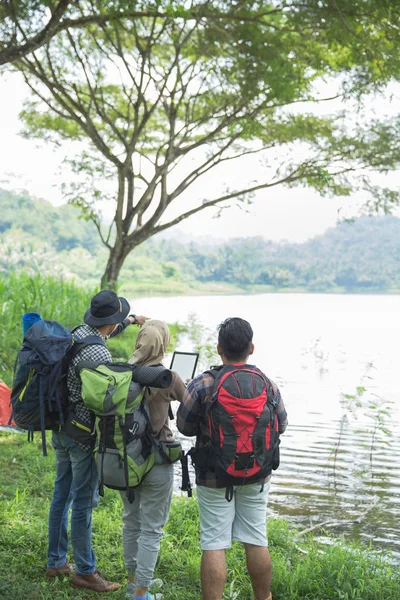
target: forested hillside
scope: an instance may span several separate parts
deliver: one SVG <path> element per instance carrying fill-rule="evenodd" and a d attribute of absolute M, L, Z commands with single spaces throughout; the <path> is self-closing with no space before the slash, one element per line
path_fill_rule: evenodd
<path fill-rule="evenodd" d="M 128 257 L 119 281 L 125 289 L 148 292 L 192 293 L 196 291 L 275 290 L 280 289 L 314 291 L 400 291 L 400 219 L 390 216 L 380 217 L 362 217 L 352 223 L 343 223 L 306 243 L 298 244 L 272 242 L 259 237 L 237 239 L 206 247 L 198 241 L 181 243 L 176 240 L 155 237 L 142 245 Z M 21 270 L 74 278 L 79 282 L 98 284 L 107 258 L 107 250 L 101 245 L 95 226 L 79 218 L 79 211 L 71 206 L 55 207 L 46 202 L 30 198 L 26 193 L 20 194 L 0 190 L 0 269 L 3 274 L 10 271 Z"/>

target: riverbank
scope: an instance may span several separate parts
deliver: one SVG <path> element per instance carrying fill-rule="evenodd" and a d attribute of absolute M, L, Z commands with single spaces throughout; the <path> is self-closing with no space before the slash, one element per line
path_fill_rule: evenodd
<path fill-rule="evenodd" d="M 48 582 L 44 576 L 47 548 L 47 519 L 55 471 L 54 453 L 50 447 L 48 457 L 42 457 L 38 435 L 33 444 L 28 444 L 25 435 L 0 432 L 0 598 L 19 600 L 23 598 L 46 600 L 61 600 L 66 598 L 87 599 L 98 596 L 72 589 L 67 581 Z M 300 535 L 283 520 L 270 520 L 268 528 L 270 549 L 274 567 L 272 590 L 274 600 L 398 600 L 400 596 L 400 576 L 398 567 L 390 563 L 389 556 L 332 538 L 329 545 L 321 545 L 309 535 Z M 173 502 L 170 518 L 166 528 L 156 573 L 164 582 L 164 600 L 197 600 L 201 598 L 199 582 L 200 554 L 198 538 L 198 513 L 196 500 L 177 496 Z M 99 567 L 106 575 L 124 584 L 125 578 L 122 550 L 121 503 L 118 493 L 106 489 L 106 494 L 93 514 L 94 545 Z M 236 545 L 227 553 L 228 569 L 228 581 L 224 598 L 232 600 L 251 597 L 251 590 L 244 566 L 243 550 L 240 545 Z M 122 590 L 112 595 L 115 600 L 121 600 L 126 596 Z"/>
<path fill-rule="evenodd" d="M 156 281 L 126 281 L 122 279 L 120 282 L 120 293 L 128 297 L 151 296 L 185 296 L 240 295 L 279 294 L 327 294 L 338 295 L 342 294 L 373 295 L 395 295 L 400 294 L 400 289 L 373 288 L 357 287 L 347 288 L 338 286 L 327 288 L 321 287 L 312 289 L 305 287 L 278 287 L 270 285 L 262 285 L 260 284 L 240 286 L 223 282 L 212 282 L 202 283 L 194 281 L 190 282 L 186 282 L 178 280 L 168 279 Z"/>

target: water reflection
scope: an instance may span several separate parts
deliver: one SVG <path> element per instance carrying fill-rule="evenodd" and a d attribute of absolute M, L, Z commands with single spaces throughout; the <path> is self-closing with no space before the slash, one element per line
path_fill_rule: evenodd
<path fill-rule="evenodd" d="M 370 415 L 362 412 L 356 416 L 352 415 L 343 426 L 343 417 L 327 420 L 316 413 L 308 414 L 313 421 L 309 424 L 293 423 L 288 431 L 288 438 L 282 444 L 282 468 L 274 474 L 269 505 L 274 514 L 282 516 L 303 526 L 312 526 L 319 522 L 332 521 L 341 523 L 339 530 L 353 538 L 386 546 L 396 552 L 400 560 L 400 541 L 398 537 L 398 522 L 400 515 L 400 473 L 399 462 L 400 450 L 398 425 L 391 421 L 384 424 L 391 434 L 390 441 L 371 430 Z"/>
<path fill-rule="evenodd" d="M 381 440 L 376 441 L 371 465 L 370 432 L 360 430 L 360 419 L 356 430 L 350 422 L 343 432 L 340 448 L 337 453 L 334 468 L 331 455 L 336 446 L 341 425 L 341 419 L 334 419 L 326 423 L 321 414 L 313 413 L 313 423 L 305 424 L 291 423 L 281 447 L 281 467 L 274 473 L 270 496 L 269 507 L 272 515 L 284 517 L 303 528 L 325 522 L 325 527 L 347 535 L 352 538 L 381 545 L 395 552 L 400 561 L 400 545 L 398 524 L 400 516 L 400 471 L 398 459 L 400 455 L 399 428 L 392 426 L 393 438 L 389 446 Z M 191 447 L 191 441 L 183 437 L 182 442 L 186 450 Z M 177 471 L 175 488 L 179 489 L 180 475 Z M 194 482 L 194 475 L 192 471 L 191 478 Z"/>
<path fill-rule="evenodd" d="M 228 315 L 240 316 L 251 320 L 255 333 L 256 352 L 253 359 L 280 387 L 289 413 L 289 428 L 281 440 L 281 467 L 273 475 L 269 505 L 272 514 L 283 517 L 305 529 L 325 522 L 325 528 L 352 538 L 392 549 L 400 561 L 399 519 L 400 515 L 400 405 L 398 392 L 397 341 L 400 334 L 399 296 L 276 295 L 255 296 L 142 299 L 134 302 L 136 311 L 183 323 L 194 310 L 208 328 L 214 331 L 217 324 Z M 179 345 L 180 350 L 194 350 L 187 336 Z M 185 449 L 191 448 L 191 440 L 183 439 Z M 178 490 L 179 477 L 177 473 L 176 486 Z"/>

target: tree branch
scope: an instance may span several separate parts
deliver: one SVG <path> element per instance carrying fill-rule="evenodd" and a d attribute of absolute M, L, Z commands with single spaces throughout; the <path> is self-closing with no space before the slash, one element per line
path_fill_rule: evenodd
<path fill-rule="evenodd" d="M 118 168 L 122 166 L 121 162 L 111 151 L 98 132 L 88 113 L 82 105 L 78 97 L 75 101 L 67 91 L 66 87 L 60 83 L 54 73 L 54 81 L 50 80 L 44 70 L 34 53 L 33 54 L 36 64 L 36 69 L 32 62 L 26 58 L 21 61 L 22 66 L 27 68 L 29 72 L 41 81 L 50 92 L 56 100 L 64 109 L 78 124 L 104 156 Z M 51 62 L 50 60 L 50 66 L 52 70 Z"/>
<path fill-rule="evenodd" d="M 36 35 L 29 39 L 23 44 L 16 47 L 13 45 L 8 46 L 0 50 L 0 66 L 8 63 L 12 63 L 28 55 L 47 43 L 53 36 L 61 30 L 60 25 L 62 25 L 60 22 L 67 9 L 71 3 L 71 0 L 60 0 L 53 12 L 51 18 L 45 27 Z M 19 21 L 16 15 L 14 17 L 15 21 Z"/>
<path fill-rule="evenodd" d="M 109 243 L 109 241 L 111 233 L 112 225 L 109 229 L 107 237 L 105 239 L 101 230 L 101 224 L 98 217 L 94 215 L 90 215 L 90 219 L 94 224 L 99 234 L 99 236 L 103 244 L 111 251 L 112 247 Z"/>
<path fill-rule="evenodd" d="M 215 206 L 228 200 L 256 192 L 260 190 L 275 187 L 278 185 L 293 183 L 313 174 L 313 168 L 317 166 L 317 162 L 309 161 L 301 164 L 290 173 L 284 177 L 274 181 L 270 181 L 259 184 L 246 189 L 238 190 L 229 193 L 212 200 L 203 202 L 203 204 L 182 214 L 176 218 L 169 222 L 159 226 L 152 226 L 156 221 L 153 216 L 146 224 L 143 229 L 151 229 L 153 235 L 175 225 L 206 208 Z M 353 168 L 347 167 L 330 174 L 336 176 L 355 170 Z M 135 232 L 128 237 L 134 237 Z"/>
<path fill-rule="evenodd" d="M 175 16 L 173 12 L 169 13 L 156 10 L 131 10 L 119 11 L 102 14 L 83 15 L 76 18 L 63 18 L 68 8 L 72 4 L 71 0 L 60 0 L 53 12 L 50 20 L 46 26 L 38 33 L 19 46 L 12 44 L 0 49 L 0 66 L 7 63 L 12 63 L 28 55 L 49 42 L 54 36 L 67 29 L 84 28 L 90 25 L 104 25 L 113 22 L 128 19 L 132 20 L 149 18 L 155 20 L 159 19 L 166 20 L 172 20 L 178 17 L 185 21 L 193 20 L 222 21 L 245 23 L 258 23 L 262 25 L 272 25 L 263 19 L 282 12 L 283 7 L 263 11 L 250 15 L 219 12 L 213 9 L 211 4 L 211 10 L 205 10 L 204 5 L 196 6 L 186 10 L 179 10 L 179 15 Z M 14 14 L 14 21 L 18 26 L 18 16 Z M 13 35 L 12 43 L 17 36 Z"/>
<path fill-rule="evenodd" d="M 82 58 L 78 50 L 77 46 L 73 37 L 69 31 L 67 31 L 67 35 L 76 57 L 83 71 L 89 92 L 90 99 L 92 100 L 98 114 L 110 128 L 118 139 L 126 149 L 126 144 L 124 136 L 121 133 L 107 113 L 100 104 L 96 95 L 96 88 L 93 89 L 87 69 L 86 64 L 90 64 L 86 57 L 86 63 Z M 76 87 L 76 94 L 78 97 L 78 90 Z M 83 108 L 81 104 L 81 112 L 83 112 Z M 49 58 L 48 56 L 49 64 L 50 62 Z"/>
<path fill-rule="evenodd" d="M 144 229 L 151 229 L 152 235 L 173 226 L 206 208 L 215 206 L 219 203 L 264 189 L 277 186 L 281 184 L 294 182 L 305 176 L 305 174 L 302 170 L 305 166 L 303 163 L 288 175 L 278 180 L 265 182 L 246 189 L 238 190 L 229 193 L 212 200 L 204 201 L 203 204 L 182 214 L 168 223 L 158 226 L 154 226 L 154 224 L 157 220 L 154 215 L 149 220 L 143 228 Z M 135 232 L 128 237 L 134 237 Z"/>
<path fill-rule="evenodd" d="M 127 10 L 113 13 L 83 16 L 75 19 L 67 18 L 57 25 L 57 32 L 70 28 L 81 28 L 91 24 L 105 24 L 114 21 L 128 19 L 132 20 L 145 18 L 173 20 L 176 16 L 172 13 L 168 13 L 156 10 L 139 11 L 131 10 Z M 260 12 L 250 16 L 213 11 L 207 12 L 201 6 L 179 11 L 179 18 L 186 21 L 190 20 L 229 21 L 236 22 L 269 24 L 262 19 L 269 16 L 282 13 L 283 7 Z"/>

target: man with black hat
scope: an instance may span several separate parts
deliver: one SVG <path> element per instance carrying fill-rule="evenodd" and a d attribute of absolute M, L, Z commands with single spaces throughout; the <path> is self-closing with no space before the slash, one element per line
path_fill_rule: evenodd
<path fill-rule="evenodd" d="M 143 324 L 147 317 L 133 315 L 129 315 L 130 307 L 126 299 L 109 290 L 103 290 L 92 298 L 90 308 L 84 316 L 85 325 L 78 326 L 73 333 L 75 340 L 91 339 L 72 361 L 68 371 L 67 383 L 71 407 L 66 418 L 66 425 L 62 431 L 53 431 L 52 443 L 56 454 L 56 479 L 49 517 L 49 536 L 48 559 L 46 577 L 60 577 L 72 575 L 71 583 L 73 587 L 89 589 L 98 592 L 114 591 L 119 588 L 119 584 L 108 581 L 96 570 L 96 561 L 92 547 L 92 510 L 99 502 L 97 469 L 93 456 L 94 439 L 94 416 L 84 404 L 81 395 L 81 381 L 74 370 L 81 361 L 111 362 L 112 358 L 104 340 L 123 331 L 130 324 Z M 67 560 L 68 542 L 68 514 L 72 503 L 71 532 L 71 539 L 76 567 L 74 572 Z"/>

